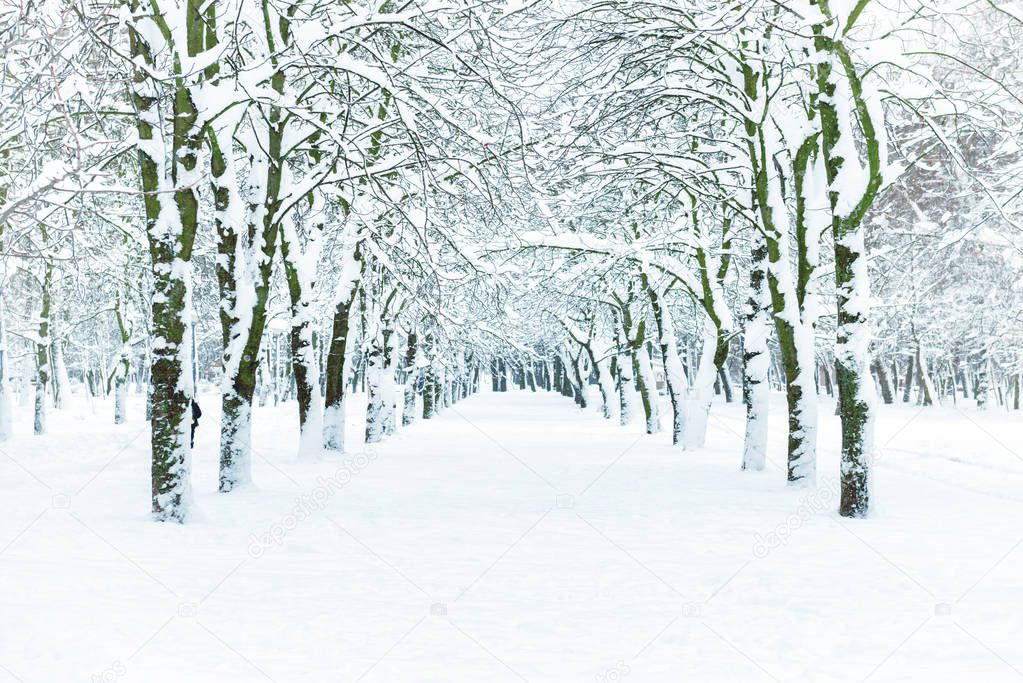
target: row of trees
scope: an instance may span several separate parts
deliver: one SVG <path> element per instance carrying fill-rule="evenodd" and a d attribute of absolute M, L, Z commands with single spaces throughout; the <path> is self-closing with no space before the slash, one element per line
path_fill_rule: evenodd
<path fill-rule="evenodd" d="M 815 482 L 819 387 L 837 395 L 842 425 L 842 515 L 863 517 L 869 511 L 871 432 L 875 387 L 886 401 L 905 400 L 912 385 L 924 405 L 963 395 L 1019 407 L 1019 261 L 1011 250 L 1017 203 L 1019 107 L 1010 57 L 1021 26 L 1012 10 L 987 0 L 952 9 L 920 0 L 903 13 L 866 0 L 749 0 L 724 7 L 625 0 L 588 5 L 437 0 L 420 5 L 254 0 L 93 1 L 15 5 L 0 16 L 5 75 L 0 85 L 0 225 L 5 271 L 0 310 L 0 437 L 9 433 L 11 378 L 34 392 L 36 433 L 44 433 L 47 406 L 69 399 L 73 378 L 94 395 L 114 394 L 114 421 L 125 421 L 128 385 L 146 389 L 151 414 L 154 518 L 182 522 L 190 506 L 188 416 L 199 377 L 215 379 L 221 392 L 220 489 L 226 493 L 250 482 L 252 405 L 292 397 L 298 402 L 301 458 L 346 450 L 346 396 L 365 388 L 369 442 L 472 392 L 489 372 L 494 389 L 553 387 L 623 423 L 641 415 L 650 434 L 669 421 L 672 442 L 688 450 L 703 446 L 714 392 L 741 395 L 748 416 L 742 468 L 765 465 L 770 382 L 786 392 L 788 481 L 797 486 Z M 661 369 L 669 414 L 661 416 L 655 368 Z M 960 26 L 956 52 L 947 55 L 946 31 Z"/>
<path fill-rule="evenodd" d="M 926 406 L 959 390 L 985 408 L 990 392 L 1003 405 L 1014 405 L 1020 377 L 1018 259 L 1002 251 L 1012 247 L 1018 203 L 1018 106 L 1009 56 L 1019 39 L 1018 17 L 995 2 L 951 8 L 920 3 L 905 15 L 870 2 L 739 3 L 727 9 L 686 2 L 670 8 L 643 2 L 603 3 L 559 18 L 538 49 L 560 73 L 522 70 L 522 79 L 559 80 L 543 110 L 568 126 L 573 144 L 550 145 L 537 164 L 551 170 L 551 205 L 529 234 L 518 235 L 503 246 L 530 261 L 539 250 L 551 253 L 564 276 L 553 281 L 545 299 L 560 298 L 567 356 L 578 348 L 600 382 L 606 415 L 614 388 L 636 385 L 650 433 L 660 428 L 656 401 L 651 391 L 651 356 L 658 355 L 670 404 L 673 441 L 685 447 L 702 446 L 714 384 L 728 390 L 730 355 L 740 355 L 747 423 L 743 468 L 764 467 L 770 367 L 780 369 L 788 404 L 788 480 L 794 486 L 815 480 L 818 383 L 837 393 L 842 427 L 841 514 L 862 517 L 868 510 L 874 384 L 891 404 L 898 376 L 907 395 L 915 383 Z M 947 54 L 947 30 L 968 21 L 959 52 Z"/>

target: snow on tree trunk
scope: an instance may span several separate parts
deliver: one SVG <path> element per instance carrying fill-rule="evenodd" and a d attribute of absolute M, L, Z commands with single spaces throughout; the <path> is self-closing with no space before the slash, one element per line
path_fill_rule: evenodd
<path fill-rule="evenodd" d="M 641 277 L 650 299 L 658 332 L 658 341 L 665 371 L 665 384 L 672 410 L 672 444 L 677 445 L 682 442 L 687 420 L 685 395 L 688 383 L 677 347 L 673 323 L 670 311 L 663 302 L 664 298 L 651 285 L 645 271 Z"/>
<path fill-rule="evenodd" d="M 124 424 L 126 420 L 127 381 L 119 375 L 115 381 L 115 389 L 114 424 Z"/>
<path fill-rule="evenodd" d="M 611 370 L 614 377 L 616 394 L 618 399 L 619 411 L 619 425 L 624 426 L 630 423 L 632 418 L 630 403 L 630 393 L 633 382 L 631 376 L 626 375 L 625 368 L 631 366 L 624 355 L 617 355 L 611 359 Z"/>
<path fill-rule="evenodd" d="M 46 435 L 46 418 L 45 403 L 46 397 L 45 386 L 37 380 L 35 386 L 33 416 L 34 414 L 33 425 L 34 435 Z"/>
<path fill-rule="evenodd" d="M 437 404 L 446 408 L 451 406 L 451 387 L 450 370 L 446 367 L 442 368 L 441 380 L 437 384 L 438 396 L 436 400 Z M 503 389 L 506 391 L 506 387 Z"/>
<path fill-rule="evenodd" d="M 415 332 L 409 332 L 407 340 L 407 346 L 405 358 L 405 381 L 403 393 L 402 425 L 407 426 L 413 423 L 415 418 L 416 389 L 419 376 L 418 359 L 417 336 Z"/>
<path fill-rule="evenodd" d="M 633 374 L 633 366 L 621 325 L 616 325 L 616 355 L 612 357 L 612 373 L 615 379 L 615 386 L 618 398 L 619 410 L 619 425 L 624 426 L 632 422 L 633 416 L 633 403 L 635 382 Z"/>
<path fill-rule="evenodd" d="M 307 460 L 318 459 L 322 452 L 322 411 L 323 403 L 320 390 L 319 365 L 314 351 L 312 321 L 307 321 L 297 329 L 293 329 L 293 346 L 297 345 L 299 352 L 296 356 L 294 371 L 296 383 L 296 393 L 299 405 L 300 431 L 298 454 L 299 458 Z"/>
<path fill-rule="evenodd" d="M 930 373 L 927 366 L 927 361 L 923 356 L 921 345 L 918 340 L 916 347 L 916 366 L 919 379 L 920 389 L 920 399 L 919 404 L 925 406 L 931 406 L 936 402 L 937 396 Z"/>
<path fill-rule="evenodd" d="M 293 370 L 299 409 L 299 424 L 300 432 L 298 453 L 300 459 L 316 459 L 320 455 L 322 443 L 322 406 L 320 394 L 319 365 L 314 346 L 314 298 L 316 267 L 319 251 L 318 229 L 311 229 L 304 248 L 300 243 L 295 224 L 290 215 L 281 220 L 281 251 L 291 304 L 291 331 L 290 336 Z"/>
<path fill-rule="evenodd" d="M 194 96 L 200 73 L 182 71 L 182 66 L 204 50 L 209 17 L 203 15 L 200 0 L 191 0 L 168 8 L 136 0 L 129 4 L 130 16 L 127 22 L 131 55 L 140 66 L 132 72 L 132 99 L 137 116 L 138 152 L 144 198 L 153 283 L 151 332 L 153 337 L 151 378 L 152 392 L 151 447 L 152 513 L 157 521 L 185 522 L 190 504 L 189 419 L 193 393 L 190 352 L 186 331 L 189 321 L 190 297 L 190 262 L 198 221 L 199 200 L 196 188 L 203 182 L 202 135 Z M 173 107 L 165 122 L 157 103 L 165 82 L 173 82 Z M 165 25 L 168 21 L 184 28 L 185 44 L 172 43 Z M 174 79 L 157 82 L 149 76 L 169 66 Z M 205 10 L 212 14 L 212 4 Z"/>
<path fill-rule="evenodd" d="M 276 214 L 282 183 L 281 154 L 284 131 L 281 108 L 271 101 L 262 114 L 266 122 L 263 139 L 232 124 L 240 111 L 237 107 L 206 128 L 206 141 L 210 149 L 210 181 L 214 202 L 214 219 L 218 240 L 217 276 L 220 298 L 220 315 L 224 370 L 221 383 L 221 402 L 219 491 L 228 492 L 251 482 L 251 419 L 253 398 L 258 385 L 261 405 L 265 403 L 272 383 L 275 401 L 279 398 L 276 368 L 259 367 L 261 355 L 268 364 L 271 359 L 270 349 L 261 350 L 267 319 L 266 307 L 277 244 L 278 227 Z M 235 142 L 240 144 L 248 154 L 247 188 L 244 194 L 239 185 L 242 176 L 236 168 L 234 157 Z M 208 98 L 207 106 L 222 106 L 227 93 L 216 90 L 219 62 L 214 62 L 204 73 L 216 86 Z M 269 80 L 272 91 L 283 94 L 284 76 L 273 55 L 266 59 L 273 68 Z M 281 21 L 278 27 L 280 40 L 287 41 L 288 31 L 287 21 Z M 208 48 L 216 44 L 217 36 L 215 30 L 207 30 Z M 212 13 L 206 20 L 208 29 L 214 28 Z"/>
<path fill-rule="evenodd" d="M 878 359 L 873 362 L 873 369 L 876 376 L 883 400 L 885 404 L 892 404 L 894 401 L 894 395 L 889 376 L 885 368 L 885 364 Z"/>
<path fill-rule="evenodd" d="M 785 323 L 776 325 L 786 381 L 786 395 L 788 411 L 788 480 L 791 484 L 812 485 L 816 477 L 816 453 L 818 401 L 814 371 L 816 366 L 813 330 L 810 325 L 801 322 L 795 326 Z"/>
<path fill-rule="evenodd" d="M 759 237 L 752 252 L 753 262 L 750 274 L 749 294 L 745 311 L 745 327 L 743 337 L 743 399 L 746 415 L 746 422 L 742 463 L 742 470 L 763 470 L 766 462 L 770 388 L 768 375 L 770 362 L 768 339 L 770 331 L 770 312 L 767 306 L 766 271 L 768 254 L 766 241 Z"/>
<path fill-rule="evenodd" d="M 5 314 L 5 302 L 3 288 L 0 284 L 0 442 L 8 440 L 12 435 L 12 390 L 10 385 L 9 376 Z"/>
<path fill-rule="evenodd" d="M 975 394 L 976 405 L 978 410 L 987 410 L 990 397 L 989 366 L 986 348 L 983 348 L 980 353 L 976 373 Z"/>
<path fill-rule="evenodd" d="M 36 366 L 34 416 L 34 435 L 42 435 L 46 433 L 46 388 L 50 380 L 50 337 L 51 291 L 53 275 L 53 265 L 48 259 L 45 265 L 41 296 L 42 302 L 36 344 Z"/>
<path fill-rule="evenodd" d="M 601 395 L 601 415 L 606 419 L 611 419 L 613 412 L 611 404 L 612 398 L 614 394 L 614 384 L 609 369 L 609 361 L 606 359 L 602 360 L 598 360 L 595 355 L 591 355 L 591 361 L 596 368 L 598 385 Z M 535 391 L 531 372 L 528 377 L 530 388 Z"/>
<path fill-rule="evenodd" d="M 836 350 L 835 354 L 842 423 L 841 497 L 840 512 L 845 517 L 865 517 L 869 509 L 873 406 L 873 387 L 870 382 L 869 361 L 869 332 L 866 307 L 869 294 L 865 248 L 863 242 L 863 229 L 860 228 L 836 240 L 836 278 L 840 284 L 838 301 L 839 311 Z"/>
<path fill-rule="evenodd" d="M 376 443 L 381 441 L 384 434 L 384 410 L 385 398 L 383 394 L 384 352 L 381 341 L 375 337 L 366 353 L 366 369 L 367 401 L 365 425 L 365 443 Z"/>
<path fill-rule="evenodd" d="M 577 402 L 581 409 L 585 409 L 590 405 L 588 376 L 589 374 L 588 368 L 581 349 L 573 360 L 573 366 L 578 397 Z"/>
<path fill-rule="evenodd" d="M 381 379 L 382 409 L 382 430 L 384 435 L 393 435 L 397 429 L 397 387 L 395 379 L 396 368 L 395 361 L 397 354 L 397 335 L 388 323 L 383 332 L 384 363 Z M 453 382 L 452 391 L 454 400 L 455 386 Z"/>
<path fill-rule="evenodd" d="M 12 401 L 10 384 L 6 377 L 0 376 L 0 442 L 8 440 L 12 434 Z M 0 359 L 0 372 L 4 372 L 3 361 Z M 0 349 L 0 356 L 5 355 L 4 351 Z"/>
<path fill-rule="evenodd" d="M 525 375 L 526 383 L 531 392 L 535 392 L 537 390 L 536 381 L 534 374 L 534 371 L 532 363 L 526 365 L 524 371 Z"/>
<path fill-rule="evenodd" d="M 865 517 L 869 512 L 873 438 L 874 391 L 869 368 L 870 331 L 869 326 L 870 292 L 863 220 L 878 194 L 887 162 L 887 142 L 880 100 L 876 93 L 868 92 L 840 34 L 835 35 L 837 23 L 826 0 L 811 0 L 829 22 L 812 26 L 817 57 L 817 104 L 821 119 L 821 147 L 825 160 L 832 219 L 837 307 L 835 359 L 842 433 L 840 515 L 847 517 Z M 866 166 L 861 158 L 861 149 L 865 152 Z"/>
<path fill-rule="evenodd" d="M 231 157 L 220 150 L 214 135 L 210 133 L 212 180 L 214 199 L 214 218 L 218 235 L 217 273 L 220 298 L 220 315 L 224 370 L 221 385 L 221 402 L 219 491 L 228 492 L 251 482 L 251 421 L 252 403 L 259 374 L 260 348 L 267 321 L 267 304 L 278 231 L 262 200 L 280 186 L 275 173 L 263 154 L 253 155 L 249 173 L 250 203 L 246 206 L 236 185 L 238 179 Z M 275 126 L 270 126 L 268 153 L 273 154 L 280 144 L 280 136 Z"/>
<path fill-rule="evenodd" d="M 767 282 L 779 347 L 788 408 L 788 479 L 791 484 L 812 483 L 815 477 L 816 416 L 817 400 L 815 376 L 814 317 L 807 305 L 809 283 L 818 261 L 818 244 L 821 234 L 828 226 L 827 184 L 823 176 L 823 163 L 818 159 L 816 125 L 801 108 L 790 108 L 778 99 L 770 96 L 772 71 L 768 66 L 753 67 L 760 62 L 744 61 L 740 66 L 744 83 L 744 90 L 752 105 L 744 120 L 754 188 L 753 203 L 759 215 L 768 255 Z M 793 117 L 805 118 L 802 141 L 781 139 L 775 119 L 789 119 Z M 775 165 L 780 158 L 790 161 L 795 202 L 785 202 L 787 190 Z M 773 105 L 780 108 L 766 120 L 760 111 Z M 761 43 L 749 46 L 759 53 Z"/>
<path fill-rule="evenodd" d="M 51 350 L 52 364 L 54 376 L 54 407 L 57 409 L 62 409 L 68 406 L 71 400 L 71 392 L 70 381 L 64 355 L 64 343 L 59 340 L 54 340 L 51 345 Z"/>
<path fill-rule="evenodd" d="M 909 403 L 912 389 L 914 373 L 915 361 L 912 357 L 907 359 L 906 369 L 906 373 L 904 381 L 902 401 L 904 403 Z"/>
<path fill-rule="evenodd" d="M 121 343 L 118 362 L 115 372 L 115 387 L 114 424 L 124 424 L 126 419 L 127 378 L 130 370 L 130 349 L 129 345 L 130 337 L 122 310 L 122 297 L 118 291 L 115 301 L 115 320 L 117 324 Z"/>
<path fill-rule="evenodd" d="M 641 401 L 644 408 L 646 433 L 651 434 L 658 433 L 661 429 L 656 385 L 650 357 L 647 348 L 646 344 L 643 340 L 643 322 L 640 322 L 639 335 L 640 342 L 633 354 L 633 365 L 637 388 L 639 392 Z"/>
<path fill-rule="evenodd" d="M 353 279 L 348 279 L 351 286 L 350 291 L 343 292 L 336 305 L 333 319 L 331 340 L 328 349 L 326 365 L 326 376 L 323 423 L 323 447 L 327 450 L 337 452 L 345 452 L 345 392 L 346 356 L 350 332 L 350 315 L 357 291 Z"/>
<path fill-rule="evenodd" d="M 699 364 L 688 398 L 687 419 L 682 443 L 684 449 L 689 450 L 703 448 L 705 444 L 709 413 L 714 394 L 713 388 L 717 371 L 714 359 L 718 344 L 717 331 L 710 320 L 705 320 L 704 339 Z"/>
<path fill-rule="evenodd" d="M 422 415 L 423 419 L 432 419 L 436 414 L 435 397 L 436 399 L 435 385 L 437 381 L 436 377 L 434 352 L 433 345 L 433 335 L 428 333 L 425 338 L 423 353 L 423 359 L 424 375 L 422 393 L 423 400 Z"/>
<path fill-rule="evenodd" d="M 270 375 L 267 370 L 264 362 L 258 365 L 257 376 L 257 385 L 258 405 L 264 408 L 268 403 L 270 394 L 271 384 Z"/>
<path fill-rule="evenodd" d="M 727 366 L 727 361 L 718 366 L 718 369 L 716 381 L 716 386 L 719 386 L 724 394 L 726 403 L 730 403 L 734 402 L 732 385 Z"/>

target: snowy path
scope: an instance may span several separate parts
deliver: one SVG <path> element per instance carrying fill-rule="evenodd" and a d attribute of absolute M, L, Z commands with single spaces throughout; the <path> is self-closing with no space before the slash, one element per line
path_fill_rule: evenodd
<path fill-rule="evenodd" d="M 788 491 L 777 468 L 754 474 L 737 471 L 741 410 L 736 406 L 714 406 L 708 450 L 680 454 L 664 441 L 578 411 L 561 396 L 513 392 L 473 397 L 428 423 L 418 422 L 369 453 L 312 465 L 294 462 L 294 406 L 257 412 L 255 489 L 228 496 L 215 494 L 216 412 L 210 399 L 197 444 L 195 484 L 199 518 L 182 527 L 149 523 L 145 431 L 139 420 L 117 428 L 90 414 L 55 416 L 51 437 L 20 436 L 5 446 L 0 471 L 0 681 L 35 681 L 420 681 L 565 683 L 571 681 L 1014 681 L 1023 677 L 1023 490 L 1011 490 L 1022 463 L 982 440 L 1008 441 L 1021 422 L 995 416 L 970 435 L 970 418 L 941 434 L 942 421 L 903 407 L 884 414 L 878 440 L 890 445 L 878 474 L 880 510 L 873 520 L 852 523 L 836 517 L 835 453 L 822 454 L 818 490 Z M 954 452 L 938 458 L 914 455 L 955 442 L 975 445 L 970 458 L 992 457 L 984 467 L 956 464 Z M 832 442 L 837 422 L 822 409 L 822 443 Z M 772 442 L 772 460 L 781 460 L 781 441 Z"/>

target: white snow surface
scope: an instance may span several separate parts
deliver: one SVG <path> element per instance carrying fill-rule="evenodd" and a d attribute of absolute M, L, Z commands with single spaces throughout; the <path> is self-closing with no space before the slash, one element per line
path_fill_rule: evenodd
<path fill-rule="evenodd" d="M 868 520 L 845 520 L 837 516 L 838 424 L 831 402 L 822 401 L 817 489 L 786 489 L 783 432 L 772 428 L 764 472 L 741 472 L 743 405 L 713 404 L 705 449 L 688 452 L 670 446 L 670 432 L 644 436 L 640 416 L 624 428 L 553 393 L 512 392 L 473 396 L 367 450 L 353 442 L 349 454 L 310 463 L 295 460 L 296 404 L 253 409 L 253 486 L 227 495 L 216 493 L 219 405 L 213 393 L 201 396 L 203 414 L 193 455 L 195 514 L 186 525 L 152 523 L 149 517 L 148 432 L 140 396 L 130 396 L 128 423 L 114 427 L 112 402 L 90 402 L 79 396 L 66 411 L 50 410 L 50 434 L 34 438 L 26 407 L 15 408 L 14 437 L 0 446 L 0 681 L 276 681 L 419 681 L 564 683 L 574 681 L 1016 681 L 1023 670 L 1023 464 L 1018 452 L 1019 414 L 960 407 L 880 406 L 876 426 L 875 508 Z M 348 434 L 363 434 L 364 396 L 356 395 L 350 403 Z M 784 425 L 784 396 L 772 393 L 771 425 Z"/>

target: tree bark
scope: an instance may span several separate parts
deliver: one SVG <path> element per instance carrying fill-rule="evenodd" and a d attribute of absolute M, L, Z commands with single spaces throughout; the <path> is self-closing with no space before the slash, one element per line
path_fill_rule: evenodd
<path fill-rule="evenodd" d="M 8 440 L 12 434 L 11 428 L 12 416 L 11 386 L 8 380 L 8 371 L 7 339 L 5 317 L 5 302 L 3 288 L 0 284 L 0 442 Z"/>
<path fill-rule="evenodd" d="M 348 296 L 342 296 L 336 304 L 333 318 L 331 339 L 328 348 L 325 371 L 325 388 L 323 430 L 323 447 L 327 450 L 337 452 L 345 452 L 345 388 L 346 356 L 350 331 L 350 314 L 358 289 L 353 286 Z"/>
<path fill-rule="evenodd" d="M 319 366 L 314 349 L 311 293 L 312 281 L 303 281 L 303 276 L 291 255 L 298 246 L 282 235 L 281 252 L 290 297 L 291 325 L 290 338 L 293 373 L 299 410 L 299 425 L 300 433 L 299 456 L 307 459 L 315 456 L 322 441 L 322 417 L 319 384 Z"/>
<path fill-rule="evenodd" d="M 126 420 L 127 378 L 130 370 L 129 343 L 130 339 L 122 311 L 122 297 L 118 291 L 115 302 L 115 318 L 119 331 L 121 343 L 117 370 L 115 376 L 115 397 L 114 424 L 124 424 Z"/>
<path fill-rule="evenodd" d="M 881 391 L 882 398 L 885 404 L 893 404 L 894 400 L 892 389 L 886 369 L 884 364 L 878 359 L 873 362 L 873 366 Z"/>
<path fill-rule="evenodd" d="M 52 301 L 51 294 L 53 275 L 53 264 L 48 258 L 45 263 L 41 291 L 41 308 L 36 345 L 36 377 L 34 415 L 34 435 L 42 435 L 46 434 L 46 388 L 50 380 L 50 322 Z"/>
<path fill-rule="evenodd" d="M 884 126 L 884 121 L 873 121 L 873 114 L 863 100 L 863 88 L 860 77 L 840 37 L 834 37 L 819 23 L 813 26 L 817 61 L 817 106 L 821 119 L 821 146 L 824 157 L 828 187 L 833 189 L 843 164 L 861 161 L 843 159 L 843 148 L 856 150 L 856 141 L 844 139 L 860 129 L 867 158 L 867 183 L 851 208 L 838 208 L 839 195 L 843 188 L 828 191 L 831 208 L 837 303 L 836 345 L 835 354 L 842 430 L 840 516 L 864 518 L 869 512 L 873 413 L 873 390 L 869 368 L 869 287 L 863 219 L 878 193 L 882 182 L 881 151 L 875 125 Z M 840 108 L 836 100 L 838 78 L 844 79 L 851 101 Z M 826 0 L 811 0 L 829 19 L 830 11 Z"/>
<path fill-rule="evenodd" d="M 756 243 L 752 252 L 753 261 L 750 276 L 749 296 L 746 305 L 743 341 L 743 401 L 746 411 L 746 424 L 742 465 L 743 470 L 763 470 L 766 463 L 766 456 L 770 391 L 768 374 L 770 358 L 768 339 L 770 331 L 770 312 L 767 306 L 766 272 L 768 255 L 766 241 L 761 237 Z"/>
<path fill-rule="evenodd" d="M 681 445 L 686 425 L 686 399 L 687 385 L 685 373 L 677 349 L 675 335 L 670 313 L 662 303 L 661 298 L 651 285 L 645 272 L 641 272 L 641 281 L 649 296 L 658 333 L 658 340 L 665 373 L 665 385 L 672 411 L 672 445 Z"/>
<path fill-rule="evenodd" d="M 407 341 L 407 348 L 405 358 L 405 375 L 404 398 L 402 417 L 402 426 L 407 426 L 413 423 L 414 419 L 415 401 L 419 372 L 417 365 L 417 336 L 415 332 L 410 332 Z"/>
<path fill-rule="evenodd" d="M 920 399 L 919 403 L 924 406 L 932 406 L 935 400 L 933 384 L 930 378 L 930 374 L 926 366 L 926 362 L 922 355 L 921 345 L 918 340 L 916 347 L 916 351 L 915 360 L 920 389 Z"/>
<path fill-rule="evenodd" d="M 181 46 L 147 44 L 145 37 L 170 34 L 159 29 L 165 18 L 153 4 L 144 10 L 142 0 L 129 1 L 133 21 L 129 25 L 129 48 L 133 58 L 147 67 L 134 69 L 132 75 L 132 97 L 137 117 L 139 159 L 154 289 L 151 332 L 153 339 L 151 378 L 152 398 L 151 440 L 152 461 L 151 474 L 152 511 L 155 521 L 184 522 L 187 516 L 190 502 L 189 424 L 190 404 L 194 393 L 189 368 L 191 352 L 185 343 L 190 304 L 189 267 L 198 221 L 199 199 L 191 180 L 198 174 L 203 137 L 191 91 L 196 75 L 181 73 L 180 59 L 174 59 L 174 79 L 169 146 L 157 102 L 160 86 L 149 78 L 149 70 L 159 70 L 153 55 L 167 48 L 181 50 Z M 187 55 L 194 58 L 205 48 L 206 34 L 201 0 L 188 0 L 185 31 Z M 137 25 L 144 22 L 155 22 L 156 26 L 140 32 Z"/>

